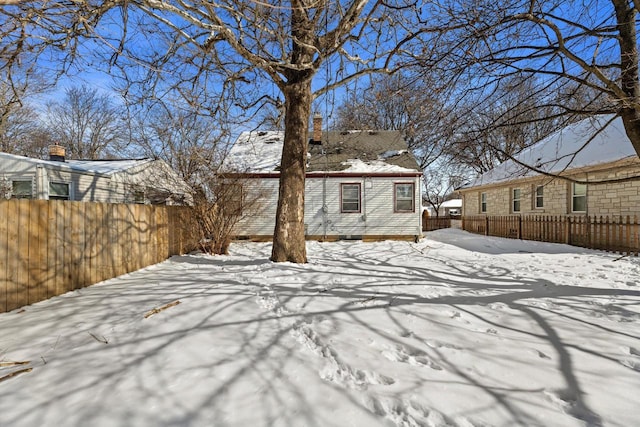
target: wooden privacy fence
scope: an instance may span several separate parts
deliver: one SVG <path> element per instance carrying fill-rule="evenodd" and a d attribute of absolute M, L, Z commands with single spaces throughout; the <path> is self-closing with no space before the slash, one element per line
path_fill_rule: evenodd
<path fill-rule="evenodd" d="M 79 202 L 13 199 L 0 201 L 0 312 L 8 311 L 133 271 L 164 260 L 172 255 L 183 253 L 192 248 L 193 238 L 189 230 L 189 208 L 180 207 L 92 203 Z"/>
<path fill-rule="evenodd" d="M 422 219 L 423 231 L 432 231 L 445 228 L 451 228 L 451 217 L 427 217 Z"/>
<path fill-rule="evenodd" d="M 470 232 L 484 235 L 565 244 L 637 256 L 640 251 L 640 223 L 637 216 L 600 217 L 592 216 L 545 216 L 541 215 L 521 216 L 513 215 L 509 216 L 472 216 L 463 218 L 463 229 Z"/>

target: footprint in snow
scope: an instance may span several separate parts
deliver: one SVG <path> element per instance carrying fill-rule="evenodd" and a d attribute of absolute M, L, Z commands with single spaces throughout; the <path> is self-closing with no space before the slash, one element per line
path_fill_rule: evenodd
<path fill-rule="evenodd" d="M 440 427 L 450 426 L 469 427 L 488 427 L 488 425 L 483 423 L 477 423 L 465 417 L 458 417 L 452 419 L 433 409 L 424 406 L 412 399 L 379 398 L 368 396 L 363 402 L 364 406 L 370 411 L 376 415 L 388 419 L 394 426 L 417 426 Z"/>
<path fill-rule="evenodd" d="M 620 363 L 624 366 L 635 371 L 640 372 L 640 350 L 633 347 L 623 347 L 623 353 L 627 356 L 629 356 L 624 359 L 620 359 Z"/>
<path fill-rule="evenodd" d="M 359 390 L 365 390 L 371 385 L 390 385 L 396 383 L 393 378 L 373 372 L 357 369 L 342 361 L 336 351 L 329 344 L 325 344 L 321 338 L 309 324 L 305 322 L 301 322 L 293 326 L 290 332 L 297 340 L 301 344 L 307 348 L 325 361 L 325 366 L 319 373 L 320 379 L 340 385 L 344 387 Z"/>
<path fill-rule="evenodd" d="M 541 351 L 540 351 L 536 349 L 530 349 L 530 352 L 542 359 L 551 359 L 551 357 Z"/>
<path fill-rule="evenodd" d="M 576 392 L 568 389 L 560 389 L 558 390 L 544 390 L 544 394 L 547 400 L 550 402 L 564 413 L 586 422 L 589 427 L 601 427 L 602 425 L 600 417 L 587 408 L 584 403 L 578 396 Z"/>
<path fill-rule="evenodd" d="M 415 366 L 427 366 L 432 369 L 437 370 L 442 370 L 442 367 L 436 363 L 425 353 L 416 349 L 408 349 L 402 345 L 398 345 L 393 348 L 383 351 L 382 355 L 386 358 L 391 361 L 405 363 Z"/>
<path fill-rule="evenodd" d="M 464 348 L 452 344 L 436 340 L 426 340 L 425 343 L 430 347 L 436 349 L 444 348 L 449 349 L 457 350 L 461 350 Z"/>

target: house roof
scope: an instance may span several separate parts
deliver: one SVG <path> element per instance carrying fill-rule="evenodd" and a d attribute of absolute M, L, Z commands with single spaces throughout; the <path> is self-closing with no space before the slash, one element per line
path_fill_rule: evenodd
<path fill-rule="evenodd" d="M 65 170 L 87 173 L 92 173 L 106 175 L 112 175 L 116 173 L 126 171 L 153 161 L 152 159 L 137 159 L 115 160 L 72 160 L 68 159 L 64 161 L 55 161 L 38 159 L 0 152 L 0 159 L 4 158 L 9 160 L 20 161 L 31 164 L 38 165 L 44 165 Z"/>
<path fill-rule="evenodd" d="M 628 158 L 638 157 L 627 135 L 621 118 L 610 115 L 603 115 L 576 122 L 552 134 L 513 157 L 520 162 L 547 173 L 552 173 L 556 174 L 574 169 L 605 164 Z M 467 188 L 504 182 L 522 178 L 536 176 L 540 174 L 510 159 L 478 177 L 471 183 L 462 188 Z"/>
<path fill-rule="evenodd" d="M 414 155 L 409 151 L 402 135 L 399 131 L 349 131 L 347 132 L 323 132 L 322 144 L 308 144 L 307 163 L 307 172 L 393 173 L 420 172 Z M 261 132 L 253 131 L 242 133 L 230 151 L 225 162 L 225 168 L 244 173 L 267 173 L 278 172 L 284 139 L 284 131 L 273 131 Z"/>
<path fill-rule="evenodd" d="M 461 208 L 463 203 L 462 199 L 453 199 L 445 201 L 440 205 L 440 207 L 449 208 Z"/>

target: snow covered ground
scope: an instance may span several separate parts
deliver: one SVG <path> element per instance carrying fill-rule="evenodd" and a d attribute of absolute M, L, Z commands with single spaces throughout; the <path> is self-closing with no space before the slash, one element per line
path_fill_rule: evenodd
<path fill-rule="evenodd" d="M 184 256 L 13 312 L 0 314 L 0 393 L 0 426 L 342 426 L 640 426 L 640 259 L 558 245 L 474 236 L 458 230 L 431 231 L 419 244 L 400 242 L 363 243 L 359 242 L 308 243 L 309 264 L 270 263 L 270 244 L 233 243 L 230 257 Z M 152 314 L 151 310 L 176 301 L 181 303 Z"/>

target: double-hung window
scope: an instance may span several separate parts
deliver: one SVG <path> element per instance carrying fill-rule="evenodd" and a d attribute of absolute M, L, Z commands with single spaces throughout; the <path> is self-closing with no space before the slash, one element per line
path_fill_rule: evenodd
<path fill-rule="evenodd" d="M 539 209 L 544 207 L 544 187 L 541 185 L 535 187 L 535 208 Z"/>
<path fill-rule="evenodd" d="M 480 212 L 482 213 L 486 213 L 487 211 L 487 194 L 483 192 L 483 193 L 480 194 Z"/>
<path fill-rule="evenodd" d="M 50 182 L 49 187 L 49 200 L 71 200 L 70 187 L 70 183 L 56 182 Z"/>
<path fill-rule="evenodd" d="M 394 212 L 415 212 L 415 205 L 414 200 L 415 188 L 414 183 L 395 183 L 395 201 Z"/>
<path fill-rule="evenodd" d="M 512 212 L 516 213 L 521 211 L 521 189 L 517 188 L 512 190 Z"/>
<path fill-rule="evenodd" d="M 359 183 L 351 184 L 341 184 L 341 213 L 360 213 L 361 209 L 361 186 Z"/>
<path fill-rule="evenodd" d="M 586 212 L 587 185 L 579 183 L 572 183 L 572 212 Z"/>

